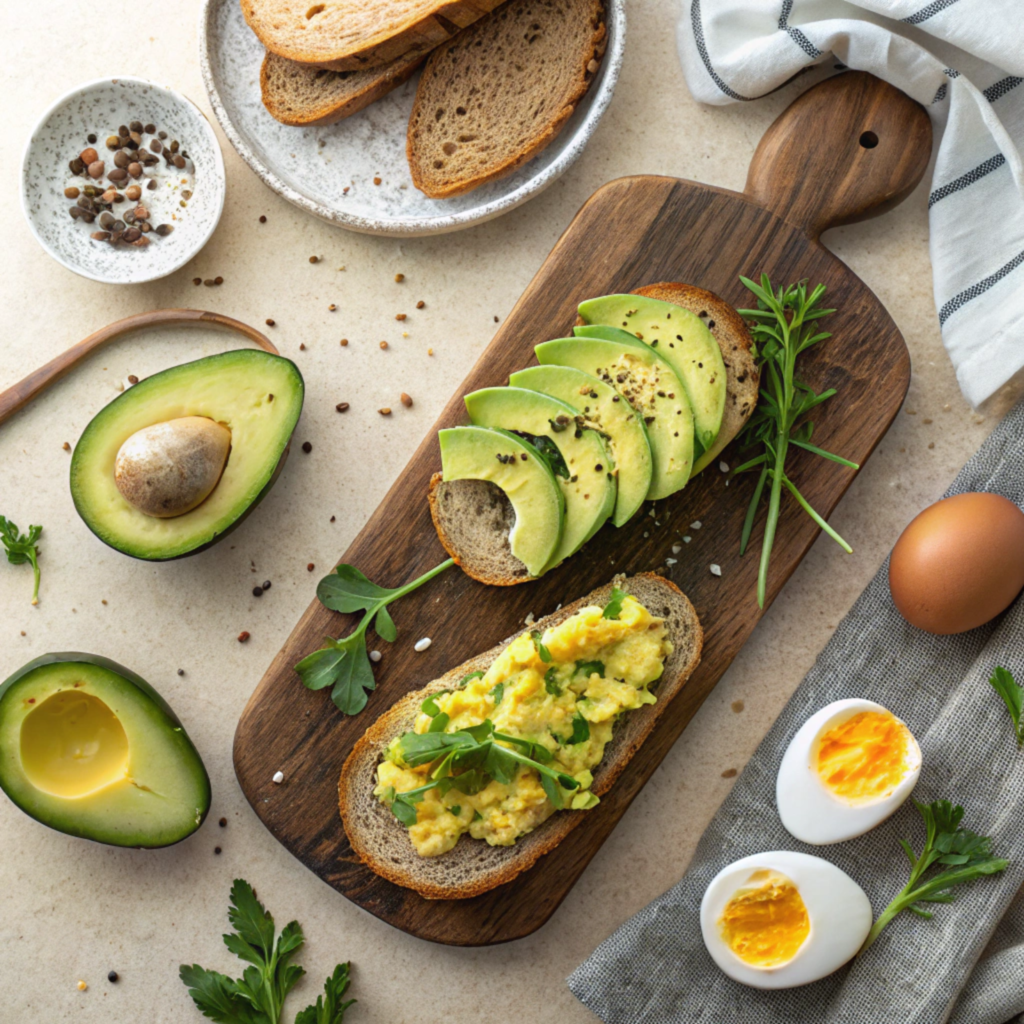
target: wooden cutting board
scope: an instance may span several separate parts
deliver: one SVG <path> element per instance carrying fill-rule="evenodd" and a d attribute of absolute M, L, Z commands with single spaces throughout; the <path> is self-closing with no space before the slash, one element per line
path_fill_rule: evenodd
<path fill-rule="evenodd" d="M 761 616 L 755 597 L 761 517 L 750 554 L 740 559 L 737 544 L 754 477 L 733 480 L 713 465 L 649 515 L 650 505 L 622 529 L 607 525 L 575 556 L 538 581 L 509 588 L 486 587 L 453 568 L 393 606 L 400 637 L 394 645 L 368 638 L 385 656 L 375 668 L 377 685 L 365 711 L 352 719 L 340 715 L 325 693 L 305 690 L 292 667 L 330 636 L 345 635 L 357 619 L 327 611 L 314 600 L 265 674 L 239 720 L 233 756 L 239 783 L 261 821 L 300 861 L 353 902 L 398 928 L 429 940 L 458 945 L 486 945 L 526 936 L 552 914 L 745 642 Z M 801 376 L 817 390 L 835 386 L 840 394 L 816 412 L 815 443 L 863 464 L 896 415 L 908 389 L 911 360 L 896 325 L 870 290 L 817 240 L 825 228 L 874 215 L 904 199 L 920 181 L 929 159 L 932 128 L 925 110 L 906 96 L 865 73 L 848 72 L 806 91 L 770 128 L 755 153 L 744 194 L 669 177 L 635 176 L 607 183 L 583 206 L 382 503 L 342 558 L 387 587 L 415 578 L 447 557 L 433 529 L 426 498 L 429 478 L 440 468 L 436 429 L 466 422 L 462 395 L 477 388 L 505 384 L 510 373 L 533 362 L 534 344 L 571 333 L 578 302 L 660 281 L 684 281 L 710 289 L 740 308 L 752 300 L 737 278 L 768 273 L 777 285 L 805 278 L 828 285 L 828 304 L 840 310 L 825 322 L 835 337 L 806 355 Z M 432 902 L 380 878 L 355 859 L 335 807 L 338 772 L 357 737 L 398 698 L 514 633 L 531 611 L 539 618 L 621 573 L 659 569 L 691 597 L 705 629 L 703 661 L 611 791 L 563 843 L 516 880 L 475 899 Z M 769 603 L 818 536 L 813 521 L 785 500 L 768 585 Z M 792 457 L 790 473 L 813 505 L 827 517 L 852 481 L 854 472 L 802 452 Z M 669 569 L 665 560 L 684 534 L 693 537 Z M 423 636 L 434 640 L 427 652 L 414 653 L 413 642 Z M 282 786 L 271 781 L 278 769 L 286 776 Z M 722 458 L 735 464 L 736 453 L 728 448 Z M 721 578 L 708 571 L 713 562 L 721 566 Z"/>

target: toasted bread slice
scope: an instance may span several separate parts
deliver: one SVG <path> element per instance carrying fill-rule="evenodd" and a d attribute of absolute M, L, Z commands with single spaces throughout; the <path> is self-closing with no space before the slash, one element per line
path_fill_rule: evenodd
<path fill-rule="evenodd" d="M 457 899 L 473 897 L 514 879 L 562 841 L 589 812 L 565 811 L 555 813 L 541 825 L 509 847 L 493 847 L 464 834 L 453 849 L 437 857 L 421 858 L 411 843 L 406 829 L 374 795 L 377 767 L 391 739 L 412 729 L 426 695 L 455 687 L 466 673 L 487 669 L 513 638 L 471 659 L 417 691 L 407 694 L 367 730 L 345 761 L 339 781 L 339 805 L 344 826 L 354 852 L 370 869 L 395 884 L 413 889 L 428 899 Z M 537 631 L 560 623 L 586 605 L 606 605 L 614 584 L 631 594 L 653 614 L 665 618 L 674 650 L 665 665 L 663 675 L 653 688 L 658 702 L 623 714 L 595 772 L 592 791 L 600 797 L 608 792 L 665 709 L 700 663 L 703 633 L 693 605 L 675 585 L 655 574 L 640 574 L 631 578 L 621 577 L 528 627 Z"/>
<path fill-rule="evenodd" d="M 313 3 L 309 0 L 241 0 L 242 12 L 250 27 L 268 50 L 288 59 L 336 71 L 364 70 L 389 64 L 401 57 L 426 54 L 496 7 L 502 0 L 327 0 Z"/>
<path fill-rule="evenodd" d="M 735 438 L 752 414 L 757 403 L 759 390 L 759 370 L 754 360 L 753 341 L 745 323 L 733 307 L 710 291 L 683 283 L 663 282 L 639 288 L 634 293 L 677 305 L 694 313 L 703 319 L 720 347 L 727 372 L 727 396 L 721 427 L 713 445 L 694 464 L 691 476 L 699 472 L 712 462 L 731 440 Z"/>
<path fill-rule="evenodd" d="M 279 122 L 296 127 L 329 125 L 356 113 L 405 82 L 426 58 L 421 53 L 403 57 L 391 63 L 374 69 L 355 71 L 331 71 L 289 60 L 267 51 L 262 64 L 260 76 L 261 97 L 264 107 Z"/>
<path fill-rule="evenodd" d="M 602 0 L 510 0 L 434 51 L 424 67 L 408 126 L 407 153 L 414 185 L 427 196 L 438 199 L 459 195 L 509 174 L 544 149 L 555 138 L 593 82 L 607 43 Z"/>

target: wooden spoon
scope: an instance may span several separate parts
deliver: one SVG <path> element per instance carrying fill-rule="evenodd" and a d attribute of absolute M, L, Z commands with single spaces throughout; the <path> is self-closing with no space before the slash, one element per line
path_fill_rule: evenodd
<path fill-rule="evenodd" d="M 124 334 L 144 328 L 190 324 L 221 327 L 241 335 L 268 352 L 277 355 L 279 351 L 268 338 L 256 329 L 238 320 L 213 312 L 190 309 L 163 309 L 132 315 L 101 328 L 0 394 L 0 425 L 7 420 L 52 384 L 63 378 L 71 369 L 97 349 Z"/>

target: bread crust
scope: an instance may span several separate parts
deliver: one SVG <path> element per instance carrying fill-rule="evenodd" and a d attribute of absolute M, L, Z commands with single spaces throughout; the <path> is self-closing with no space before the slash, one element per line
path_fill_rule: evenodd
<path fill-rule="evenodd" d="M 359 82 L 353 82 L 352 91 L 339 101 L 323 101 L 303 114 L 295 114 L 282 105 L 271 81 L 271 72 L 274 62 L 286 60 L 268 50 L 261 65 L 260 78 L 261 100 L 268 112 L 279 122 L 291 126 L 301 127 L 330 125 L 355 114 L 392 91 L 409 79 L 426 58 L 424 53 L 398 59 L 390 64 L 372 70 L 351 72 L 352 76 L 359 76 Z"/>
<path fill-rule="evenodd" d="M 267 49 L 282 57 L 328 70 L 341 71 L 358 71 L 382 66 L 407 55 L 424 57 L 432 50 L 499 5 L 504 0 L 437 0 L 435 9 L 407 22 L 397 31 L 384 31 L 369 36 L 356 45 L 338 45 L 332 50 L 304 48 L 283 41 L 265 24 L 260 9 L 262 0 L 241 0 L 241 8 L 247 23 Z"/>
<path fill-rule="evenodd" d="M 587 604 L 606 604 L 613 585 L 634 594 L 655 615 L 665 611 L 674 648 L 656 688 L 657 702 L 623 715 L 595 773 L 592 791 L 600 797 L 607 793 L 651 731 L 662 713 L 699 664 L 704 636 L 693 605 L 673 583 L 653 573 L 642 573 L 628 579 L 621 577 L 536 622 L 485 653 L 476 656 L 420 689 L 404 696 L 365 732 L 346 759 L 339 780 L 339 809 L 350 844 L 359 860 L 380 876 L 400 886 L 410 888 L 429 899 L 461 899 L 474 897 L 512 880 L 557 846 L 579 823 L 586 812 L 557 812 L 511 847 L 491 847 L 464 834 L 452 850 L 435 858 L 419 858 L 409 841 L 404 828 L 371 792 L 376 784 L 376 768 L 389 741 L 412 728 L 426 694 L 453 687 L 469 672 L 486 669 L 517 635 L 559 624 Z M 380 828 L 390 829 L 389 840 L 404 843 L 412 853 L 403 864 L 374 837 Z"/>
<path fill-rule="evenodd" d="M 416 97 L 408 124 L 406 152 L 414 186 L 430 198 L 443 199 L 465 194 L 485 184 L 508 176 L 547 147 L 559 133 L 589 89 L 598 72 L 607 44 L 604 3 L 600 0 L 594 0 L 594 13 L 596 20 L 591 36 L 581 47 L 578 57 L 580 68 L 578 77 L 565 97 L 561 107 L 513 154 L 498 164 L 472 176 L 446 183 L 435 183 L 417 152 L 416 133 L 420 121 L 425 115 L 424 106 L 434 104 L 428 96 L 433 76 L 449 47 L 438 48 L 427 61 L 417 89 Z M 455 37 L 451 45 L 458 46 L 463 39 L 468 43 L 470 33 L 483 27 L 482 23 Z"/>

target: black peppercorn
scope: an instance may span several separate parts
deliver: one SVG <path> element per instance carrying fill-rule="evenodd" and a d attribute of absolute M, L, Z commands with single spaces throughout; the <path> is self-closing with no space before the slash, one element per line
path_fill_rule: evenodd
<path fill-rule="evenodd" d="M 311 442 L 307 441 L 302 444 L 302 451 L 308 455 L 312 450 L 312 446 Z"/>
<path fill-rule="evenodd" d="M 109 982 L 115 983 L 119 980 L 119 976 L 116 971 L 111 970 L 107 976 Z"/>
<path fill-rule="evenodd" d="M 255 586 L 252 591 L 253 597 L 261 597 L 263 593 L 263 589 L 259 586 Z"/>

